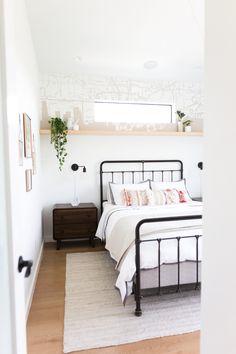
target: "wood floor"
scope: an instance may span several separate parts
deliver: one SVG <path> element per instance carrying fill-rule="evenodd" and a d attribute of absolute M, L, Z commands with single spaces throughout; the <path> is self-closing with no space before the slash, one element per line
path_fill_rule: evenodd
<path fill-rule="evenodd" d="M 79 242 L 77 243 L 71 243 L 63 244 L 61 250 L 55 251 L 55 243 L 49 243 L 45 245 L 43 258 L 30 313 L 28 319 L 27 327 L 28 343 L 28 354 L 62 354 L 63 342 L 64 293 L 66 253 L 79 252 L 98 251 L 104 249 L 98 243 L 95 249 L 90 248 L 86 242 Z M 200 335 L 198 331 L 194 333 L 143 341 L 131 344 L 117 346 L 76 352 L 74 354 L 78 353 L 83 354 L 142 354 L 146 353 L 165 354 L 200 354 L 199 343 Z"/>

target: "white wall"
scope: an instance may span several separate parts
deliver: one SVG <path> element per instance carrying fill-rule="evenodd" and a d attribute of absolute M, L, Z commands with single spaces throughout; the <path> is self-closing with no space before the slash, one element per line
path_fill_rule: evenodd
<path fill-rule="evenodd" d="M 114 159 L 181 159 L 184 163 L 184 174 L 187 180 L 187 186 L 192 196 L 199 196 L 201 192 L 200 181 L 200 171 L 197 167 L 197 163 L 202 160 L 202 137 L 171 137 L 149 136 L 84 136 L 80 135 L 74 136 L 68 136 L 68 144 L 67 146 L 68 156 L 62 172 L 59 171 L 58 165 L 53 147 L 50 143 L 50 136 L 41 136 L 41 149 L 43 177 L 43 194 L 44 236 L 46 241 L 52 241 L 52 208 L 53 204 L 63 202 L 71 203 L 73 196 L 73 175 L 70 167 L 72 163 L 77 163 L 80 165 L 85 165 L 87 169 L 87 173 L 79 172 L 79 184 L 80 198 L 81 202 L 93 202 L 99 207 L 99 165 L 103 160 Z"/>
<path fill-rule="evenodd" d="M 204 251 L 203 275 L 202 312 L 202 327 L 201 354 L 235 354 L 235 329 L 236 307 L 235 295 L 236 287 L 236 259 L 235 252 L 236 248 L 235 227 L 235 205 L 236 193 L 235 184 L 236 178 L 235 161 L 236 141 L 235 134 L 236 130 L 235 107 L 235 90 L 236 72 L 235 68 L 236 56 L 235 40 L 236 26 L 235 16 L 236 12 L 236 3 L 232 1 L 222 1 L 207 0 L 206 13 L 206 83 L 207 119 L 205 124 L 204 169 Z"/>
<path fill-rule="evenodd" d="M 39 113 L 39 81 L 35 56 L 24 0 L 9 0 L 5 2 L 5 12 L 4 16 L 5 24 L 6 63 L 7 97 L 7 117 L 9 136 L 8 135 L 9 146 L 11 201 L 12 226 L 14 245 L 15 275 L 18 280 L 17 265 L 18 258 L 21 254 L 25 259 L 32 259 L 36 263 L 42 243 L 41 210 L 40 175 L 41 170 L 40 165 Z M 37 155 L 37 167 L 38 171 L 37 175 L 33 175 L 33 190 L 27 193 L 25 186 L 25 170 L 32 168 L 32 158 L 24 158 L 23 166 L 19 166 L 18 157 L 19 113 L 21 117 L 24 111 L 30 116 L 32 125 L 32 131 L 35 135 L 35 139 Z M 31 288 L 35 270 L 35 265 L 31 277 L 26 279 L 21 275 L 24 282 L 26 307 L 28 305 Z"/>

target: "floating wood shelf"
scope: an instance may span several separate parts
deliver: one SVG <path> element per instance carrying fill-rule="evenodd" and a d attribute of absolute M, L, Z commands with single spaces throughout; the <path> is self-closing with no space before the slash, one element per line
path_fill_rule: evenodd
<path fill-rule="evenodd" d="M 145 131 L 119 131 L 113 130 L 115 131 L 103 130 L 105 131 L 99 130 L 69 130 L 68 133 L 70 135 L 127 135 L 136 136 L 143 135 L 148 136 L 152 135 L 157 136 L 203 136 L 203 132 L 201 131 L 196 131 L 188 133 L 186 132 L 165 131 L 149 131 L 151 132 Z M 48 135 L 50 134 L 50 130 L 48 129 L 41 129 L 40 132 L 41 135 Z"/>

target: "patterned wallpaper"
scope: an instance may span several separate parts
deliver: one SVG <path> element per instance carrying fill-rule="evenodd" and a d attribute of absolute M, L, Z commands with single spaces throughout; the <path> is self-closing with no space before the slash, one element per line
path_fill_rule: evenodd
<path fill-rule="evenodd" d="M 184 111 L 192 120 L 202 120 L 204 115 L 203 88 L 201 82 L 159 81 L 142 81 L 112 77 L 105 77 L 101 78 L 97 77 L 81 77 L 74 75 L 50 74 L 45 74 L 41 76 L 41 86 L 42 122 L 41 126 L 44 128 L 48 127 L 48 117 L 58 115 L 79 124 L 84 129 L 97 129 L 99 124 L 95 124 L 93 120 L 93 104 L 94 100 L 110 100 L 133 101 L 151 102 L 174 103 L 177 109 Z M 125 129 L 129 127 L 122 127 Z"/>

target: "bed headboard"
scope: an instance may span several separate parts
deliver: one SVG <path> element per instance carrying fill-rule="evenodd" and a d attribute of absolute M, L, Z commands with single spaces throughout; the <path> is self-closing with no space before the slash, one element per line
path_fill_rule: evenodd
<path fill-rule="evenodd" d="M 179 180 L 183 178 L 183 165 L 182 161 L 178 160 L 109 160 L 107 161 L 103 161 L 100 165 L 100 190 L 101 212 L 103 209 L 103 204 L 107 199 L 107 189 L 109 182 L 118 183 L 137 183 L 141 181 L 149 179 L 153 181 L 175 181 Z"/>

